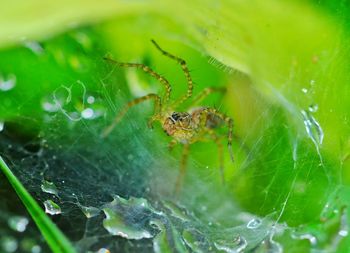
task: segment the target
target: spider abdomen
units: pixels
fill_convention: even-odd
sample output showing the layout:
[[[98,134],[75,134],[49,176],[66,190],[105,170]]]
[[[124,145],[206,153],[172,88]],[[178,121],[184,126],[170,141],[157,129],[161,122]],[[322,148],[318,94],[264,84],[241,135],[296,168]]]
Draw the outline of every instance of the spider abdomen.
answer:
[[[205,107],[200,107],[191,110],[191,115],[194,122],[195,122],[196,128],[202,128],[204,127],[212,129],[216,128],[222,125],[223,124],[223,120],[217,115],[216,114],[211,112],[207,112],[207,108]]]

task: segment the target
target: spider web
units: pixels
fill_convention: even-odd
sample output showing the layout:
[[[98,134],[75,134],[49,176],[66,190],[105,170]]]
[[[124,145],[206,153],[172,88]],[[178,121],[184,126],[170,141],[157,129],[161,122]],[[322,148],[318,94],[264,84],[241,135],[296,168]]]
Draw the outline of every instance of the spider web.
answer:
[[[239,225],[232,227],[224,227],[214,219],[210,222],[204,221],[196,217],[194,210],[189,209],[172,195],[177,166],[171,165],[179,162],[175,157],[167,158],[166,145],[157,143],[152,135],[142,122],[133,122],[132,118],[141,118],[141,116],[128,116],[125,122],[119,125],[125,128],[122,134],[117,131],[106,139],[102,139],[100,134],[106,123],[101,116],[84,119],[85,106],[78,112],[71,107],[77,100],[81,103],[93,96],[86,96],[88,92],[80,81],[69,88],[61,87],[53,93],[51,107],[46,100],[44,108],[52,110],[46,116],[46,126],[37,139],[28,141],[26,144],[14,142],[11,138],[11,132],[6,132],[2,145],[7,145],[11,160],[11,166],[26,187],[45,208],[47,212],[74,243],[80,252],[93,251],[102,253],[104,248],[112,251],[137,252],[141,249],[145,252],[215,252],[221,250],[225,252],[238,252],[256,247],[263,242],[271,243],[271,249],[279,250],[280,246],[269,237],[273,224],[269,217],[259,219],[248,213],[241,213],[238,219],[234,218],[230,223]],[[198,198],[202,198],[202,205],[198,209],[205,212],[207,208],[206,203],[211,199],[203,201],[209,186],[202,187],[200,180],[192,184],[198,193],[187,195],[191,202]],[[221,216],[224,211],[237,213],[238,208],[228,202],[216,215]],[[94,96],[94,103],[90,107],[103,108],[108,105],[100,106],[105,101]],[[58,99],[61,90],[65,95],[64,99]],[[205,180],[219,174],[212,172]],[[189,171],[189,177],[198,177]],[[37,237],[36,246],[40,245],[40,241]],[[147,149],[148,145],[153,146],[152,150]],[[167,171],[161,172],[165,168],[172,168]],[[53,108],[57,108],[57,112],[52,112]],[[164,179],[170,181],[164,185]],[[199,168],[202,164],[194,163]],[[72,95],[75,88],[76,94]]]
[[[222,186],[217,163],[202,158],[215,153],[204,143],[194,148],[180,195],[176,196],[173,191],[181,153],[180,148],[168,153],[166,138],[157,126],[153,132],[146,127],[147,115],[151,115],[152,109],[150,105],[131,110],[108,138],[101,138],[101,133],[129,98],[125,86],[130,85],[137,91],[138,76],[130,71],[129,76],[113,75],[108,69],[93,87],[79,78],[52,90],[42,98],[43,126],[31,135],[20,136],[22,125],[17,122],[5,122],[1,135],[1,152],[18,178],[73,243],[79,252],[206,252],[288,252],[288,246],[299,248],[311,248],[313,252],[334,252],[347,234],[347,210],[340,199],[348,190],[339,185],[338,174],[329,170],[331,163],[322,153],[323,130],[315,115],[316,107],[311,103],[309,108],[297,109],[279,93],[274,91],[282,106],[262,102],[261,114],[250,122],[251,127],[260,129],[258,135],[245,134],[239,127],[234,148],[236,156],[235,164],[227,164],[228,182]],[[4,194],[11,193],[14,199],[1,205],[1,247],[4,252],[44,252],[48,250],[29,216],[24,210],[18,211],[19,201],[7,185]],[[247,80],[242,74],[229,73],[230,78],[237,97],[244,88]],[[318,207],[317,212],[310,212],[302,202],[303,198],[318,203],[308,203]],[[295,223],[284,223],[284,217],[295,215]],[[314,214],[325,222],[309,222]],[[316,190],[325,197],[313,198]],[[244,102],[237,98],[236,106]],[[24,122],[33,120],[23,117]],[[336,228],[329,232],[330,225]],[[6,186],[6,179],[0,179]],[[281,178],[286,179],[282,186]]]

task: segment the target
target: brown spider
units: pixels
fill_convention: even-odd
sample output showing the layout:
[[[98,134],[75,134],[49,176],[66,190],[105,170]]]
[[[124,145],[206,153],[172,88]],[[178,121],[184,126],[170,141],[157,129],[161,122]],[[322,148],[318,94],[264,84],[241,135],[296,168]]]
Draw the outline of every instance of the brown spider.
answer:
[[[147,100],[155,99],[155,110],[154,115],[148,120],[148,125],[151,129],[154,121],[159,121],[165,133],[173,138],[169,145],[169,149],[172,149],[178,142],[184,145],[180,171],[176,184],[176,189],[178,190],[185,174],[186,167],[189,150],[189,146],[197,141],[211,140],[215,142],[218,148],[221,177],[224,182],[224,175],[223,166],[224,162],[223,155],[223,146],[220,137],[215,133],[214,129],[221,126],[225,122],[228,128],[228,147],[231,159],[233,162],[232,141],[233,120],[229,117],[219,112],[215,108],[202,107],[191,109],[187,112],[177,112],[175,108],[192,97],[193,86],[193,82],[186,64],[184,60],[165,51],[153,40],[151,40],[155,47],[164,55],[176,61],[181,67],[187,80],[188,86],[187,93],[175,101],[170,101],[171,87],[167,79],[160,75],[144,64],[136,63],[121,63],[107,57],[103,58],[121,67],[134,67],[142,70],[158,80],[165,88],[166,92],[163,98],[153,93],[135,99],[127,103],[115,118],[112,124],[103,131],[103,136],[107,136],[113,129],[127,112],[132,107]],[[213,87],[208,87],[192,99],[192,106],[198,103],[211,93],[216,92],[224,92],[225,88]]]

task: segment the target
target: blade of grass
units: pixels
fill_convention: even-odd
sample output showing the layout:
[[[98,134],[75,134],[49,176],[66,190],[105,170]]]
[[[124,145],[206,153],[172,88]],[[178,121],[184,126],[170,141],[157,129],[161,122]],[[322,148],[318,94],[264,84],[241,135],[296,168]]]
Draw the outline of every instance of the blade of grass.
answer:
[[[46,215],[42,209],[12,172],[0,155],[0,168],[7,178],[22,201],[25,206],[27,210],[30,214],[47,242],[53,253],[69,253],[76,252],[73,246],[65,236],[51,220]]]

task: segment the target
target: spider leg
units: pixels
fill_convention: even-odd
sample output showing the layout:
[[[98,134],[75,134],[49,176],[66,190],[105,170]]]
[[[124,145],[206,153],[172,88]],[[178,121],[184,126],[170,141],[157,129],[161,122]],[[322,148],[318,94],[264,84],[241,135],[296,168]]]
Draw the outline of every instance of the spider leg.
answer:
[[[201,127],[202,129],[206,127],[206,120],[209,113],[211,113],[217,116],[223,120],[227,125],[228,129],[228,133],[227,137],[228,141],[228,148],[230,156],[232,162],[234,161],[234,157],[232,149],[233,129],[233,120],[229,117],[224,114],[217,111],[216,109],[212,108],[205,108],[201,113]]]
[[[188,99],[192,96],[193,88],[193,82],[188,68],[186,63],[183,59],[173,55],[165,51],[153,40],[151,40],[151,41],[158,50],[164,55],[174,60],[179,64],[180,64],[185,76],[188,86],[187,93],[178,100],[179,101],[174,102],[174,107],[177,106],[182,103]]]
[[[216,92],[220,92],[224,93],[226,92],[226,88],[222,87],[207,87],[195,97],[193,99],[191,103],[192,105],[196,105],[209,95]]]
[[[207,129],[206,131],[209,135],[212,140],[214,141],[217,146],[218,150],[219,164],[220,168],[219,166],[221,177],[222,183],[226,182],[225,181],[224,168],[224,163],[223,148],[223,144],[222,144],[220,139],[215,133],[212,129]]]
[[[170,142],[169,142],[168,146],[168,150],[171,151],[172,151],[175,146],[176,146],[177,142],[178,141],[174,139]]]
[[[225,121],[228,125],[228,146],[230,157],[232,162],[234,162],[234,157],[232,147],[233,131],[233,120],[231,118],[227,117],[226,117]]]
[[[146,73],[153,77],[157,80],[163,85],[164,85],[166,92],[164,99],[165,102],[169,101],[171,93],[171,86],[168,80],[164,77],[157,73],[149,67],[143,64],[137,63],[124,63],[118,62],[110,58],[106,57],[104,57],[104,60],[106,60],[120,67],[135,67],[135,68],[143,70]]]
[[[156,114],[160,112],[161,108],[161,98],[157,95],[152,93],[138,98],[137,98],[127,103],[122,109],[116,116],[112,124],[105,129],[104,130],[102,133],[102,137],[106,137],[114,128],[120,121],[130,108],[140,103],[148,100],[153,99],[155,100],[155,112]]]
[[[157,110],[157,107],[160,107],[158,106],[155,107],[154,115],[148,119],[147,124],[147,125],[149,129],[153,129],[153,123],[156,121],[161,119],[160,115],[161,111],[161,108]]]
[[[208,128],[204,128],[201,132],[199,136],[193,140],[192,141],[191,143],[209,141],[207,140],[212,141],[217,145],[219,162],[219,167],[222,183],[226,182],[225,181],[224,170],[224,158],[223,145],[221,141],[222,139],[215,133],[213,129]]]
[[[184,176],[186,172],[186,169],[188,157],[190,149],[189,150],[190,145],[188,144],[184,144],[183,149],[182,157],[181,162],[180,169],[179,173],[177,177],[175,188],[176,193],[179,193],[180,191]]]

